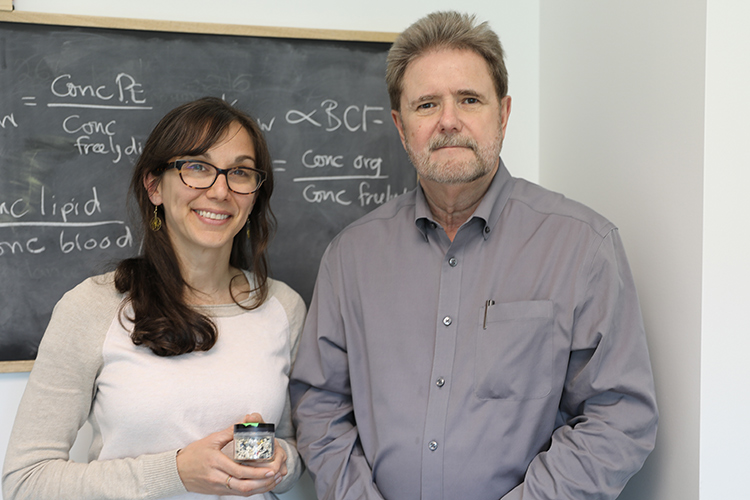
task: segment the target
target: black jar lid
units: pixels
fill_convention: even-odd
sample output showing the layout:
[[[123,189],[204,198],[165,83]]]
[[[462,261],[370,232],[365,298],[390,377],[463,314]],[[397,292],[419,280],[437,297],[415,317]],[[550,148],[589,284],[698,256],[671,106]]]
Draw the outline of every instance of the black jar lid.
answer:
[[[272,423],[239,423],[234,425],[234,431],[251,432],[266,432],[273,433],[275,430],[275,425]]]

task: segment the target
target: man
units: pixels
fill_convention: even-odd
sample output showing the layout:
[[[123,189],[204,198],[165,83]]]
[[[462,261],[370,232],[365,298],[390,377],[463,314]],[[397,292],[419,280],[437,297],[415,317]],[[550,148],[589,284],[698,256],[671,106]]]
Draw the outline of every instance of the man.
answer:
[[[394,122],[419,177],[419,188],[386,204],[348,227],[331,244],[324,255],[292,378],[292,395],[300,452],[310,469],[320,499],[577,499],[614,499],[654,447],[657,418],[652,375],[637,297],[618,232],[612,224],[589,209],[521,179],[512,178],[499,157],[511,107],[502,49],[496,35],[487,26],[459,13],[434,13],[412,25],[396,41],[388,56],[387,80]]]

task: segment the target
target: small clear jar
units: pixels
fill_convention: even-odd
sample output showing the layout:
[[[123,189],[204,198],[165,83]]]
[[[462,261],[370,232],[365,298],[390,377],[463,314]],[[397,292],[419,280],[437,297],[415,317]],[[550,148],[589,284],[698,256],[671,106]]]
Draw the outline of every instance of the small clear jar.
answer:
[[[271,461],[274,456],[274,437],[275,427],[273,423],[242,423],[234,425],[234,460],[239,463],[246,464],[252,464]]]

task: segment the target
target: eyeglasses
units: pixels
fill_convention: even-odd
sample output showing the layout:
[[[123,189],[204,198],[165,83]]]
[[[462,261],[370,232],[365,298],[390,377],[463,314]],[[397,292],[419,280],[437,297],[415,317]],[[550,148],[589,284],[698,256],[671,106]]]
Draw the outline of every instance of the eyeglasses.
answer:
[[[266,172],[247,167],[236,167],[228,169],[220,169],[207,162],[194,160],[177,160],[168,164],[165,170],[172,168],[177,169],[182,182],[187,186],[194,189],[208,189],[213,186],[219,175],[225,175],[229,189],[238,194],[251,194],[257,191],[266,179]]]

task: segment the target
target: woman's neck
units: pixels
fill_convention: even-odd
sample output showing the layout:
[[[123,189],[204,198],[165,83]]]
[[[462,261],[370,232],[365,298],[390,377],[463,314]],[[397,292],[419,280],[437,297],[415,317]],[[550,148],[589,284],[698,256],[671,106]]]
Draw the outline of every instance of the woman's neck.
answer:
[[[182,276],[187,286],[185,293],[186,302],[195,305],[218,305],[244,301],[249,295],[250,287],[242,271],[229,265],[228,256],[224,258],[216,258],[207,255],[202,258],[179,258]]]

